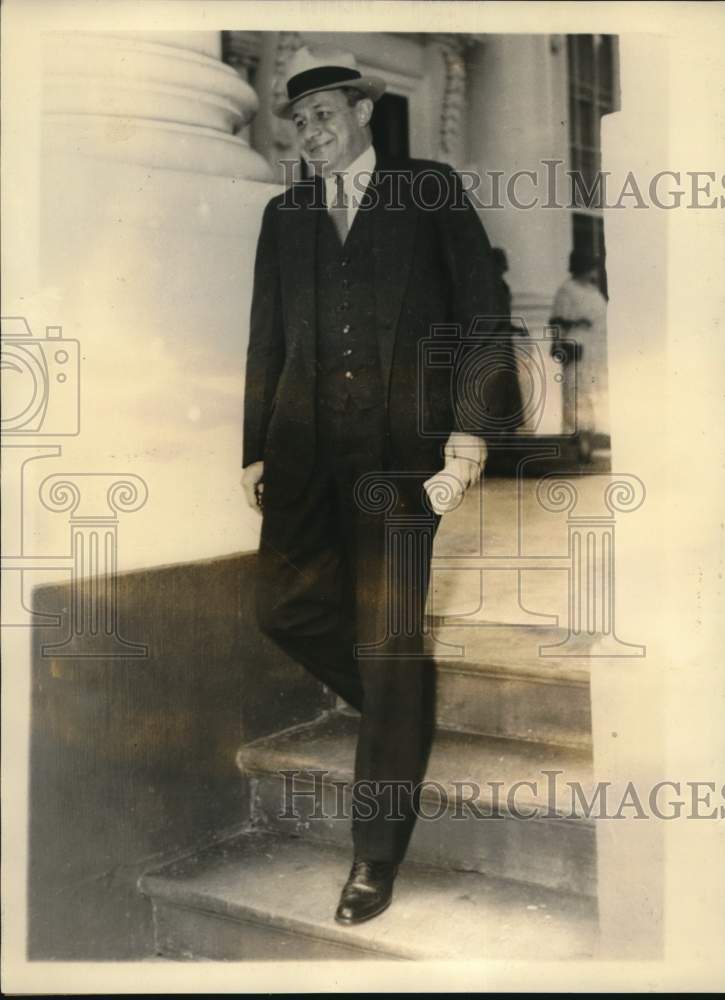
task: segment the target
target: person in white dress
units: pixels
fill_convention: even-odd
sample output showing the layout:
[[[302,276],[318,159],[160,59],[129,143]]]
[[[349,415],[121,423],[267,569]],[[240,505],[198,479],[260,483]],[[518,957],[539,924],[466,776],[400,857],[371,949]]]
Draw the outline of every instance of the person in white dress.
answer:
[[[577,432],[580,458],[586,461],[591,458],[594,435],[609,435],[609,423],[607,381],[606,300],[599,288],[600,262],[596,257],[576,249],[571,253],[569,263],[570,276],[557,291],[553,304],[550,324],[558,328],[558,340],[566,342],[553,344],[552,353],[558,352],[564,363],[563,398],[565,433]]]

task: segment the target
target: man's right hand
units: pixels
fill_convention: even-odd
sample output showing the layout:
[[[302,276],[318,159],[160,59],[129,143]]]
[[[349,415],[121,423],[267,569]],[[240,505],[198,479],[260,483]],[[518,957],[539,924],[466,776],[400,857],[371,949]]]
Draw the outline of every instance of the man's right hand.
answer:
[[[241,478],[241,484],[245,492],[248,505],[261,514],[262,510],[262,496],[264,488],[263,482],[264,466],[264,462],[260,461],[251,464],[243,470]]]

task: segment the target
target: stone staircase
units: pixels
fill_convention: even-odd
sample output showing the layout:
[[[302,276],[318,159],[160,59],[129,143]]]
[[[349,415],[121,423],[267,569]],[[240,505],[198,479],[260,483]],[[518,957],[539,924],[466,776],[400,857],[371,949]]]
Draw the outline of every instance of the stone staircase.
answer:
[[[351,861],[349,811],[343,808],[352,774],[357,721],[352,711],[330,710],[314,721],[242,746],[237,764],[252,780],[252,826],[215,847],[145,874],[139,886],[153,903],[158,954],[171,958],[228,960],[369,958],[374,959],[497,958],[550,960],[591,956],[597,947],[596,856],[594,824],[566,784],[575,781],[589,800],[592,756],[587,659],[540,656],[540,646],[554,644],[565,634],[556,627],[459,623],[439,626],[430,642],[437,666],[436,733],[421,804],[422,816],[417,822],[406,859],[397,879],[393,906],[380,917],[354,928],[338,927],[332,916]],[[295,772],[294,816],[284,818],[284,771]]]

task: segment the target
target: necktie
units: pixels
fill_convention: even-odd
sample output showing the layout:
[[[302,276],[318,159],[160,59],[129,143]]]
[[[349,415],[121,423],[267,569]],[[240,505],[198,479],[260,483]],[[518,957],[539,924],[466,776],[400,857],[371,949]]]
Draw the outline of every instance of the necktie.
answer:
[[[347,206],[345,197],[343,175],[342,173],[335,173],[336,188],[336,192],[333,204],[327,207],[338,234],[341,243],[344,244],[349,231],[347,215]]]

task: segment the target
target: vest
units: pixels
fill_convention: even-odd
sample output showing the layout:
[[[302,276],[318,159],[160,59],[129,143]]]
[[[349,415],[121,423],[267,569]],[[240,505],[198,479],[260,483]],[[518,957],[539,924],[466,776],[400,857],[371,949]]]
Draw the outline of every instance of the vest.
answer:
[[[316,253],[317,350],[318,395],[321,402],[334,410],[343,411],[351,404],[356,409],[363,410],[383,405],[384,397],[376,332],[372,211],[360,208],[343,247],[327,211],[319,212]]]

